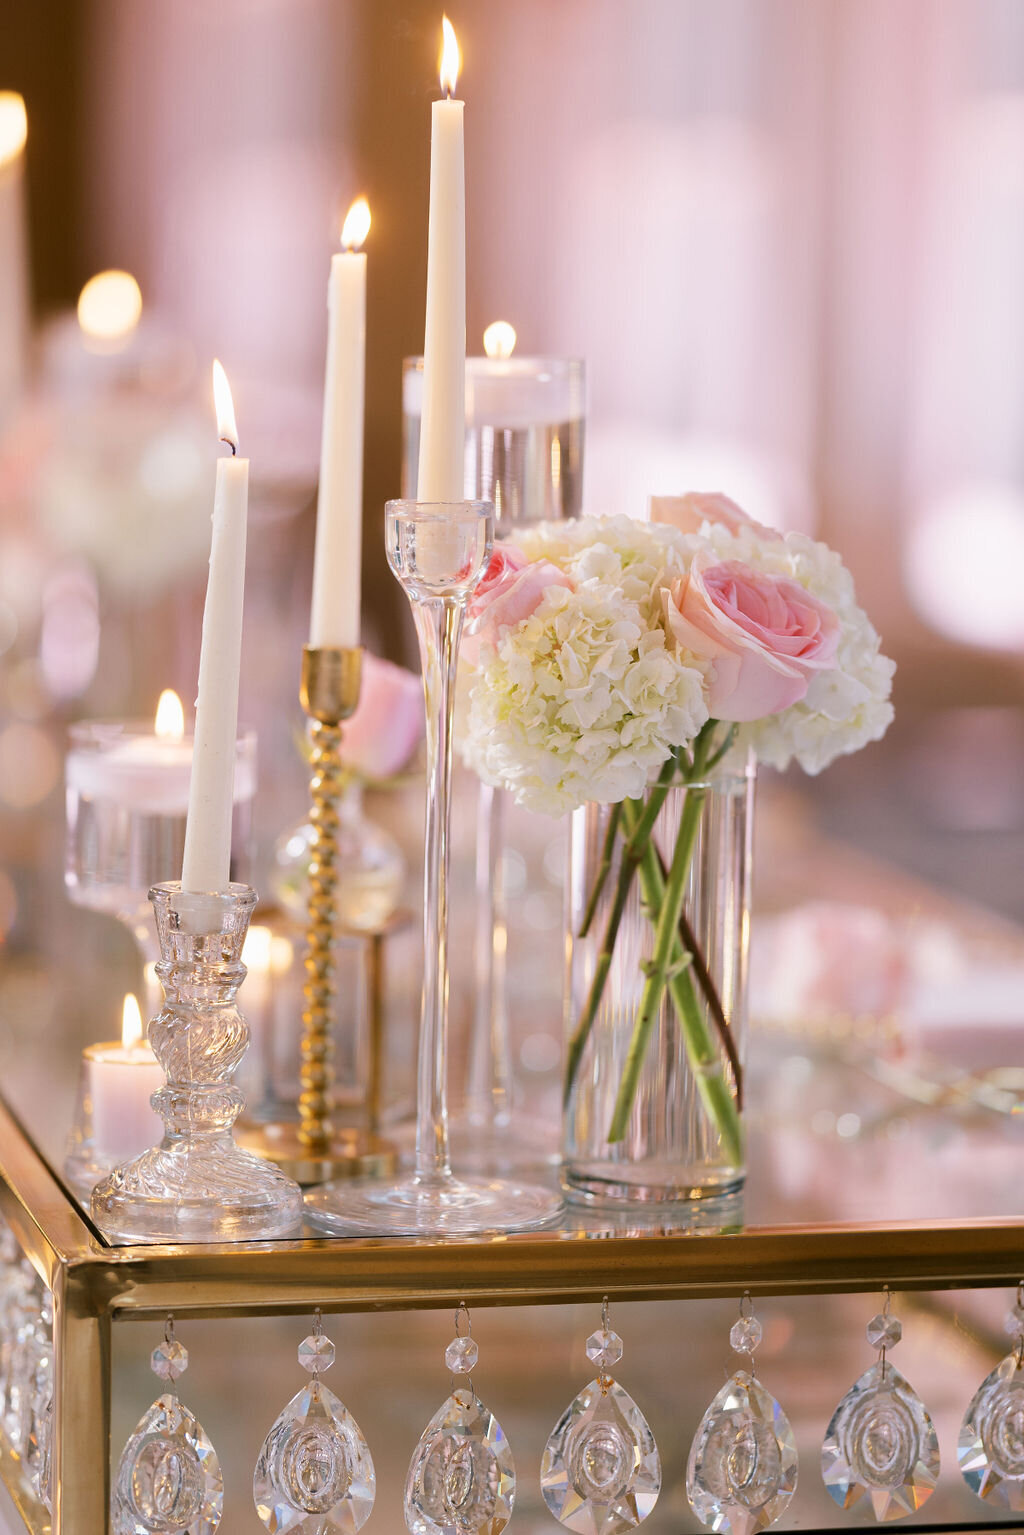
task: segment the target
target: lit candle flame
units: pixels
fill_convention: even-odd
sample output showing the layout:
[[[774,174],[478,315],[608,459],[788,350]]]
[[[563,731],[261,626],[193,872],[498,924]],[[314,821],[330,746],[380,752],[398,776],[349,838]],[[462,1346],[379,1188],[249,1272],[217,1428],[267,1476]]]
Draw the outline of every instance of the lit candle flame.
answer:
[[[219,360],[215,359],[213,363],[213,387],[219,438],[230,446],[233,454],[238,452],[238,434],[231,392],[225,371]]]
[[[124,999],[122,1018],[122,1045],[126,1050],[138,1047],[142,1039],[143,1028],[141,1014],[137,998],[133,993],[127,993]]]
[[[138,326],[143,307],[141,291],[135,278],[128,272],[114,269],[101,272],[90,279],[81,290],[77,307],[78,324],[87,339],[102,343],[118,343],[126,340]]]
[[[23,97],[17,92],[6,90],[0,92],[0,167],[14,160],[24,149],[27,139],[27,113]]]
[[[341,244],[346,251],[355,251],[360,250],[366,239],[370,228],[371,220],[370,209],[366,197],[360,197],[353,202],[344,220],[341,236]]]
[[[155,734],[159,739],[174,742],[181,741],[184,735],[185,724],[183,707],[180,698],[173,689],[164,689],[159,697],[154,726]]]
[[[461,58],[457,38],[453,27],[446,15],[442,18],[443,40],[440,68],[440,83],[446,98],[454,97]]]
[[[507,359],[512,355],[517,341],[516,331],[510,323],[499,320],[488,325],[483,335],[483,343],[486,356],[493,359]]]

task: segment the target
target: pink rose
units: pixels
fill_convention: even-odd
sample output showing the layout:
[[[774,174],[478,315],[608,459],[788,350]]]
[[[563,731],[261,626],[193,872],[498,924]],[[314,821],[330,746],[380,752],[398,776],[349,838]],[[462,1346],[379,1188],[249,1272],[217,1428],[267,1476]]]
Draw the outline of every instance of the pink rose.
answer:
[[[666,625],[679,646],[712,663],[707,704],[712,718],[737,722],[753,721],[778,712],[799,701],[807,691],[813,673],[832,664],[840,635],[837,615],[792,579],[754,571],[742,562],[731,561],[708,565],[696,560],[689,573],[661,592]]]
[[[425,722],[423,690],[419,676],[366,651],[363,658],[360,698],[355,711],[343,726],[342,751],[344,763],[366,777],[377,779],[389,778],[406,766],[424,734]]]
[[[743,527],[748,527],[760,536],[776,541],[782,536],[778,531],[757,522],[746,514],[738,505],[721,493],[702,493],[692,492],[675,496],[651,496],[650,501],[650,520],[655,523],[668,524],[685,534],[698,533],[704,521],[723,526],[731,533],[736,533]]]
[[[485,574],[469,599],[467,635],[477,641],[477,646],[471,646],[471,654],[483,642],[497,645],[502,631],[519,623],[535,611],[546,589],[554,584],[569,588],[572,583],[567,575],[550,562],[543,560],[531,562],[513,545],[496,546]]]

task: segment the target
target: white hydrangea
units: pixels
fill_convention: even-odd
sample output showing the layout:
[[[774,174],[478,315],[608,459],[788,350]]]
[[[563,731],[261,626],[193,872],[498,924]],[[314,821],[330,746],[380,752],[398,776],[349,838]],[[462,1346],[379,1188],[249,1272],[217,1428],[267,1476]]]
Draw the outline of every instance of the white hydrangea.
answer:
[[[753,748],[758,761],[782,770],[794,760],[809,773],[816,774],[839,756],[850,753],[883,736],[894,716],[890,696],[895,663],[881,653],[879,635],[856,600],[853,579],[839,555],[828,546],[793,531],[780,538],[767,538],[753,527],[741,527],[734,533],[719,524],[704,524],[700,535],[722,560],[739,559],[757,569],[793,578],[836,612],[841,625],[836,667],[815,675],[803,699],[780,713],[741,727],[737,749]]]
[[[611,802],[640,795],[674,749],[691,741],[707,717],[702,671],[669,643],[662,623],[659,588],[682,572],[688,562],[687,540],[670,528],[649,526],[619,517],[543,525],[523,533],[518,544],[531,559],[547,558],[571,575],[575,589],[549,586],[534,614],[504,632],[497,647],[484,645],[470,678],[468,727],[463,753],[484,781],[510,789],[518,804],[558,816],[590,800]]]

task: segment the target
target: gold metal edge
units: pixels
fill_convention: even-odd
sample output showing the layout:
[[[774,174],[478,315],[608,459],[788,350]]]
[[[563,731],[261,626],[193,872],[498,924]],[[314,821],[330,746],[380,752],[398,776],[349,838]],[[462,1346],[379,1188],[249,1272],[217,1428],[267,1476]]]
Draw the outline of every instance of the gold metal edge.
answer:
[[[478,1242],[402,1243],[343,1241],[220,1248],[135,1249],[96,1256],[80,1273],[81,1281],[95,1289],[98,1308],[110,1307],[116,1316],[155,1318],[170,1310],[195,1317],[301,1313],[317,1305],[327,1311],[452,1307],[462,1298],[474,1306],[594,1302],[606,1293],[618,1300],[709,1298],[717,1296],[841,1293],[876,1290],[888,1283],[895,1290],[940,1290],[1016,1284],[1024,1257],[1024,1225],[1010,1221],[981,1226],[924,1225],[917,1227],[843,1228],[826,1231],[783,1228],[732,1236],[655,1236],[552,1240],[518,1237]]]
[[[60,1266],[74,1258],[88,1258],[95,1249],[96,1240],[90,1225],[68,1192],[58,1180],[14,1113],[0,1098],[0,1212],[13,1231],[23,1251],[49,1288],[53,1290]]]

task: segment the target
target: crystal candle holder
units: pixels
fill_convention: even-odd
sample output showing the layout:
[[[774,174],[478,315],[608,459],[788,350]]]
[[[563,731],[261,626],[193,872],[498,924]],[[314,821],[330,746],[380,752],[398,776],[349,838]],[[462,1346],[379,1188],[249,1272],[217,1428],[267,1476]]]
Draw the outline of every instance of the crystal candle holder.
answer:
[[[578,516],[581,510],[585,398],[585,376],[583,360],[545,357],[472,357],[466,359],[466,427],[464,465],[465,497],[493,502],[495,534],[500,538],[519,525]],[[403,360],[403,496],[414,495],[418,465],[423,389],[423,357],[410,357]]]
[[[166,1075],[166,1085],[152,1095],[152,1104],[166,1125],[162,1143],[114,1170],[92,1191],[92,1215],[106,1236],[118,1241],[199,1242],[268,1238],[290,1233],[301,1221],[302,1201],[300,1187],[270,1164],[238,1148],[232,1128],[244,1104],[244,1096],[231,1080],[248,1047],[249,1029],[235,1002],[245,971],[240,955],[257,894],[249,886],[234,884],[219,893],[183,893],[179,881],[154,885],[149,895],[154,907],[161,955],[157,970],[166,1002],[149,1024],[149,1040]]]
[[[424,904],[424,972],[418,1060],[415,1169],[410,1177],[395,1185],[363,1179],[329,1183],[307,1194],[307,1208],[314,1225],[343,1234],[464,1234],[521,1229],[547,1223],[557,1215],[562,1201],[548,1189],[495,1179],[454,1176],[448,1147],[448,882],[454,688],[459,644],[466,603],[489,563],[493,536],[492,507],[487,503],[475,501],[440,504],[392,500],[387,506],[386,537],[389,565],[410,600],[419,639],[427,716],[426,740],[428,749]]]

